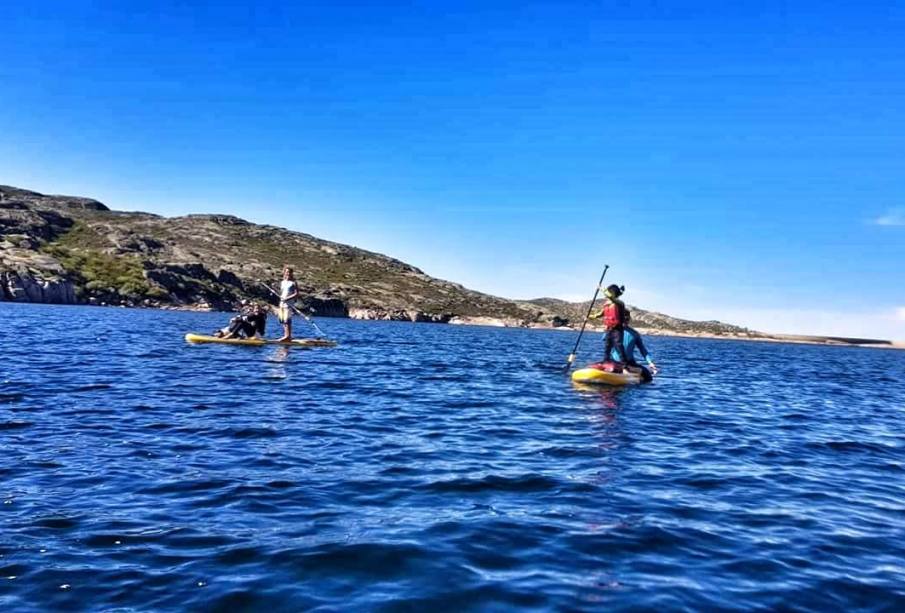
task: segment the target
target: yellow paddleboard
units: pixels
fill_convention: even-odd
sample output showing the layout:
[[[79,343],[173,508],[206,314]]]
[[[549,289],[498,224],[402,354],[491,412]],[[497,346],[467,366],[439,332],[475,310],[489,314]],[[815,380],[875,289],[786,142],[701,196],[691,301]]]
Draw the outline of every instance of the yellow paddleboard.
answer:
[[[226,339],[212,336],[189,333],[185,335],[185,341],[193,343],[214,343],[251,346],[257,346],[274,345],[292,347],[335,347],[337,342],[325,339],[310,338],[302,339],[294,339],[289,342],[280,342],[276,340],[260,339]]]
[[[573,372],[571,377],[573,382],[585,384],[608,385],[618,386],[636,384],[641,383],[641,375],[636,373],[628,372],[616,373],[608,372],[594,368],[583,368]]]

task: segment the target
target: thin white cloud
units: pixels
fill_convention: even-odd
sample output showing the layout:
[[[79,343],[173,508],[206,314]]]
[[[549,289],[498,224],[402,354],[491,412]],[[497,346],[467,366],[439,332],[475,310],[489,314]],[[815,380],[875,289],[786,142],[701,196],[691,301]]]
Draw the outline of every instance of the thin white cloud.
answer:
[[[889,210],[883,215],[874,220],[874,225],[885,226],[905,226],[905,208],[898,207]]]
[[[901,321],[905,321],[905,307],[898,307],[895,311],[896,318]]]

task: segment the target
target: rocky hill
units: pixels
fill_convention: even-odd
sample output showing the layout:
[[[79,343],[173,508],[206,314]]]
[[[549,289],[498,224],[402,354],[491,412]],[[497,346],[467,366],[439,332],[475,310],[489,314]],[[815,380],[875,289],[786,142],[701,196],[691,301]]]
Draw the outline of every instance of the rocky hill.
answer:
[[[229,215],[192,215],[170,218],[144,213],[112,211],[96,200],[65,196],[50,196],[12,187],[0,186],[0,300],[73,304],[80,303],[170,308],[231,309],[242,299],[271,299],[262,282],[276,282],[285,263],[293,266],[308,309],[318,315],[375,319],[533,326],[565,326],[582,320],[588,304],[572,304],[556,300],[514,301],[475,292],[460,285],[430,277],[418,269],[393,258],[273,226],[253,224]],[[747,331],[715,322],[691,322],[635,309],[637,325],[663,331],[740,335]]]
[[[677,318],[657,312],[645,310],[631,305],[627,305],[631,312],[633,326],[649,332],[657,332],[675,334],[728,336],[760,338],[766,335],[737,326],[715,321],[694,321]],[[551,312],[556,313],[572,322],[580,322],[587,314],[590,301],[579,303],[573,303],[551,298],[542,298],[525,302]],[[598,300],[594,309],[597,313],[603,307],[603,300]]]

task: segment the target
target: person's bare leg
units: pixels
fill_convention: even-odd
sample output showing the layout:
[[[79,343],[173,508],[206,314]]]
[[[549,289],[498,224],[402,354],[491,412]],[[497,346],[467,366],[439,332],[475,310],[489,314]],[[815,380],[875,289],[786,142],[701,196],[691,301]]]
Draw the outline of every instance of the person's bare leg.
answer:
[[[292,340],[292,323],[290,318],[289,320],[282,324],[284,333],[282,337],[277,342],[288,342]]]

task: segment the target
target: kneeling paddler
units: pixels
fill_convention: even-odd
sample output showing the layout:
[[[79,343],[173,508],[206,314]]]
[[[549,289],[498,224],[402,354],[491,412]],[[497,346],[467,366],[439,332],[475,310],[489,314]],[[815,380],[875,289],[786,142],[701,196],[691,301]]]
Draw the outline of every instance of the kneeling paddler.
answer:
[[[626,363],[627,367],[640,369],[642,381],[649,382],[653,379],[653,374],[657,374],[658,369],[645,345],[639,332],[629,325],[631,321],[631,313],[627,308],[625,311],[625,320],[623,338],[624,351],[625,355],[628,359]],[[640,365],[635,359],[635,349],[637,349],[647,364],[647,366]],[[615,361],[619,358],[618,353],[614,347],[609,356],[604,356]]]

